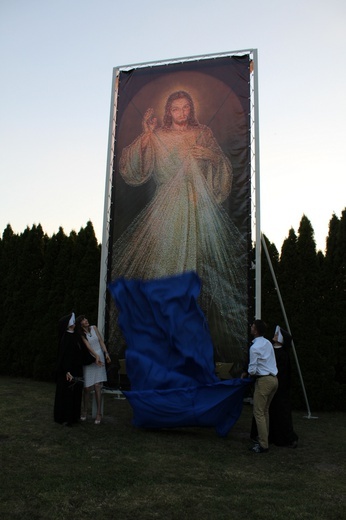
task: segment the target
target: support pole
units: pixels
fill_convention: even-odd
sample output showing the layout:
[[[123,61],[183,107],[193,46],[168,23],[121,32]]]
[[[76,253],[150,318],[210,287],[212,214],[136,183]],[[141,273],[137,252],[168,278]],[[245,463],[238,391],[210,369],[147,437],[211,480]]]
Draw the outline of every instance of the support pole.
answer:
[[[268,263],[273,279],[279,300],[282,312],[284,317],[286,328],[290,335],[292,336],[290,328],[284,306],[280,291],[270,257],[266,243],[263,234],[261,236],[262,245],[265,252]],[[311,414],[310,408],[300,367],[293,340],[292,338],[292,347],[297,367],[300,380],[302,387],[305,400],[307,408],[308,415],[304,417],[309,419],[313,418],[315,419],[318,417],[313,417]]]
[[[258,58],[257,49],[253,49],[254,75],[254,127],[255,149],[254,151],[255,155],[255,212],[256,232],[255,255],[255,267],[256,271],[255,282],[255,293],[256,297],[255,304],[255,313],[256,319],[261,319],[261,227],[260,204],[260,156],[259,133],[259,104],[258,81]]]
[[[107,270],[109,239],[109,231],[110,221],[109,214],[111,202],[112,176],[114,148],[115,126],[116,102],[116,83],[117,73],[116,69],[113,69],[112,85],[108,142],[105,189],[104,200],[103,232],[101,248],[100,274],[99,289],[98,314],[97,326],[104,338],[105,336],[105,316],[106,310]]]

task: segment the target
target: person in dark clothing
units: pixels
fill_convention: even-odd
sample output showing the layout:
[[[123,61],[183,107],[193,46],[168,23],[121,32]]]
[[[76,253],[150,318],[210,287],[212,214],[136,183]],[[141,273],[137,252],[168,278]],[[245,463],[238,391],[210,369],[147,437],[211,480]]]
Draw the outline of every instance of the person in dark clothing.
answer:
[[[269,410],[269,418],[270,422],[269,433],[269,443],[279,446],[284,446],[292,448],[296,448],[298,444],[298,436],[293,429],[293,425],[291,409],[291,372],[290,349],[292,345],[292,336],[285,330],[277,326],[275,332],[273,339],[273,344],[278,372],[277,376],[278,380],[278,388],[271,402]],[[255,421],[253,420],[251,430],[251,439],[256,440],[258,434]]]
[[[273,339],[273,344],[278,370],[278,380],[279,382],[278,389],[272,401],[269,412],[270,416],[270,424],[269,441],[278,446],[284,446],[296,448],[298,443],[298,437],[293,428],[291,408],[291,370],[290,351],[292,344],[292,336],[286,331],[277,325]]]
[[[80,418],[82,395],[83,386],[82,381],[83,375],[82,352],[78,336],[74,331],[75,325],[75,315],[72,313],[61,318],[58,325],[59,343],[57,364],[56,385],[56,389],[54,407],[54,421],[60,424],[71,426],[75,423],[79,422]]]

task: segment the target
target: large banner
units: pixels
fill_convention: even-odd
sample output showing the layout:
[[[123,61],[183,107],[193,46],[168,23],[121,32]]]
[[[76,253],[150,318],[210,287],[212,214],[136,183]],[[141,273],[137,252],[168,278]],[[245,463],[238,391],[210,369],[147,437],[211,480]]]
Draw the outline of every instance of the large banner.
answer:
[[[234,363],[234,369],[239,370],[243,363],[248,339],[249,284],[251,239],[250,124],[250,56],[246,55],[219,57],[117,69],[115,86],[116,124],[112,146],[114,150],[107,277],[108,283],[120,277],[145,280],[167,277],[189,271],[196,271],[203,282],[199,302],[208,322],[214,346],[215,361]],[[121,355],[126,346],[117,322],[117,310],[109,297],[106,312],[106,333],[110,346]]]

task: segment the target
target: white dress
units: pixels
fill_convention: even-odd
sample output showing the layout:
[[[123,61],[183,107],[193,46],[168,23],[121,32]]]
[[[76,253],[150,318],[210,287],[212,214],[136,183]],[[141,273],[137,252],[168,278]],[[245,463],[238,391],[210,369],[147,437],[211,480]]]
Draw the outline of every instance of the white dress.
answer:
[[[90,333],[86,333],[86,338],[94,352],[99,356],[101,360],[104,364],[103,366],[99,366],[94,363],[87,365],[83,366],[84,382],[84,387],[88,388],[94,385],[94,384],[107,381],[107,376],[105,366],[105,361],[103,352],[96,332],[94,326],[90,326]]]

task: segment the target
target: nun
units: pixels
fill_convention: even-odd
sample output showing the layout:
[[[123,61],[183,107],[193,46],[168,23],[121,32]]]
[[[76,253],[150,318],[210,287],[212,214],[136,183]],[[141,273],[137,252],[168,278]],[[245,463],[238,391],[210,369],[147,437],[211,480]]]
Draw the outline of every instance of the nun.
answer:
[[[78,336],[75,332],[75,314],[72,313],[63,317],[59,320],[58,327],[59,345],[56,372],[56,389],[54,407],[54,421],[63,425],[70,426],[79,422],[80,418],[83,384],[83,376],[82,353],[81,347]]]
[[[290,350],[292,346],[292,336],[286,331],[279,326],[276,326],[275,332],[272,340],[278,372],[277,375],[278,383],[278,387],[269,407],[269,443],[278,446],[293,448],[298,447],[298,437],[293,428],[291,405],[291,369]],[[252,421],[250,438],[253,442],[257,442],[258,435],[256,423],[253,419]]]
[[[281,327],[277,326],[274,333],[273,342],[274,351],[278,370],[278,388],[271,403],[269,411],[270,422],[269,441],[278,446],[284,446],[296,448],[298,444],[298,437],[293,428],[291,405],[291,367],[290,352],[292,345],[292,336]]]

